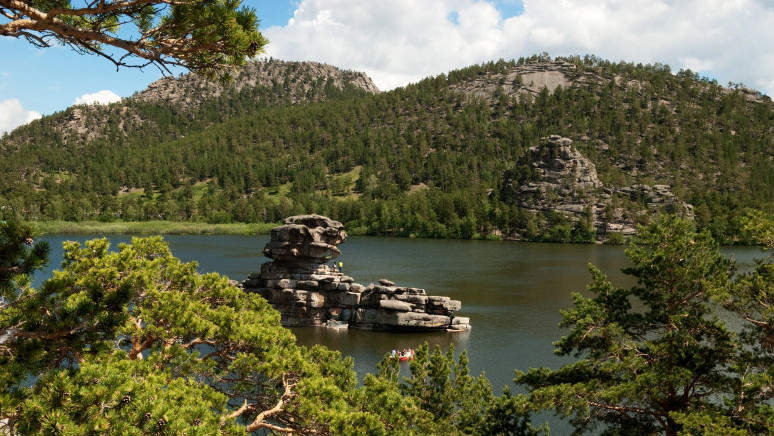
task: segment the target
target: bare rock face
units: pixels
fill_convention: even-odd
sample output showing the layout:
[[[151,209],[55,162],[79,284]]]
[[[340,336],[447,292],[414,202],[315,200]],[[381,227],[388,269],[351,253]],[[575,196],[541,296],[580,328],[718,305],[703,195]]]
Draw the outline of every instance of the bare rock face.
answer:
[[[489,101],[493,105],[497,103],[499,94],[503,93],[513,98],[517,98],[521,94],[537,95],[545,87],[551,94],[559,87],[568,88],[575,82],[581,83],[585,82],[576,66],[569,62],[560,60],[552,61],[548,58],[505,69],[450,85],[451,90],[469,95],[478,99]]]
[[[529,158],[533,166],[541,175],[542,182],[549,188],[557,192],[568,193],[580,190],[592,190],[603,186],[598,178],[595,165],[574,148],[570,139],[561,137],[556,134],[544,139],[540,146],[530,147],[529,152]]]
[[[323,80],[331,86],[342,90],[349,84],[374,95],[380,91],[365,73],[341,70],[329,65],[312,62],[288,62],[276,60],[256,60],[247,62],[241,69],[234,72],[234,80],[225,84],[215,81],[208,80],[195,73],[186,74],[178,78],[166,77],[154,82],[146,89],[135,96],[136,101],[169,104],[185,110],[196,108],[209,98],[217,97],[231,90],[238,92],[245,88],[264,87],[272,87],[278,84],[289,91],[289,98],[292,103],[298,103],[308,100],[315,81],[303,80],[307,77]]]
[[[354,282],[352,278],[325,263],[340,256],[338,245],[345,241],[346,234],[341,223],[319,215],[301,215],[287,218],[284,225],[272,230],[270,240],[262,252],[274,261],[262,264],[260,273],[252,274],[240,284],[245,291],[259,293],[281,313],[282,324],[286,326],[316,326],[351,327],[374,330],[439,330],[466,331],[471,327],[467,317],[454,317],[454,312],[460,310],[461,303],[448,297],[427,295],[425,289],[396,286],[391,280],[383,279],[377,284],[362,285]]]
[[[673,213],[692,218],[694,208],[673,194],[668,185],[636,185],[625,187],[605,187],[598,177],[595,165],[574,147],[570,139],[554,135],[540,140],[540,145],[529,148],[526,154],[516,162],[514,170],[507,174],[501,196],[506,203],[515,204],[536,214],[552,211],[565,215],[573,220],[590,219],[592,226],[596,228],[598,239],[603,239],[612,232],[628,236],[635,234],[638,214],[662,212]]]
[[[337,257],[341,254],[337,246],[345,241],[346,234],[341,223],[319,215],[303,215],[286,218],[285,225],[274,228],[271,232],[271,239],[262,252],[277,263],[286,264],[300,268],[309,268],[314,269],[319,265]]]
[[[593,215],[597,204],[598,191],[602,186],[593,163],[573,147],[570,139],[554,135],[542,139],[540,145],[529,148],[527,154],[517,163],[517,167],[528,168],[529,176],[521,175],[521,180],[508,180],[504,188],[504,195],[506,202],[515,203],[522,207],[535,212],[550,210],[555,210],[579,218],[590,209]]]

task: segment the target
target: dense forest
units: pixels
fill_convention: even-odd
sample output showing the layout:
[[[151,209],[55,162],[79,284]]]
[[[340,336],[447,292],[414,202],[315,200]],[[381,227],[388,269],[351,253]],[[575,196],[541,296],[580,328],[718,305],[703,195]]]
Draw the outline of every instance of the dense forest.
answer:
[[[691,71],[672,72],[668,66],[609,62],[592,56],[555,58],[539,55],[512,61],[497,61],[458,70],[388,92],[375,93],[349,82],[312,75],[302,64],[271,60],[259,62],[283,73],[256,83],[213,94],[205,85],[187,90],[188,106],[172,100],[132,98],[104,107],[73,107],[20,128],[0,140],[0,205],[12,208],[27,220],[130,221],[274,222],[292,214],[321,213],[343,222],[351,233],[452,238],[495,237],[586,242],[603,237],[604,220],[646,224],[657,212],[635,195],[622,195],[617,188],[641,185],[667,185],[675,196],[690,205],[695,222],[722,242],[741,241],[739,218],[750,210],[774,211],[774,108],[771,99],[737,84],[724,87]],[[516,165],[526,150],[552,134],[572,139],[575,148],[594,163],[606,198],[602,214],[581,219],[553,210],[531,211],[504,195],[505,184],[514,179],[526,183],[541,179],[528,165]],[[561,75],[562,83],[536,88],[526,79],[535,73]],[[81,136],[61,126],[76,121]]]

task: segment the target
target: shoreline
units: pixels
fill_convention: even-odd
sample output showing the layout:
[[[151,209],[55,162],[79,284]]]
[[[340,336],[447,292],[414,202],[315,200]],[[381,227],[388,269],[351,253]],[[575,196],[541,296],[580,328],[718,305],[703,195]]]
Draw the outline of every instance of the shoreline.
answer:
[[[101,235],[113,234],[140,235],[269,235],[272,229],[283,224],[282,222],[264,223],[243,223],[213,224],[201,222],[182,222],[155,220],[153,221],[116,221],[112,222],[90,221],[71,222],[67,221],[27,221],[26,223],[37,229],[39,233],[46,234]],[[369,236],[360,228],[356,228],[347,232],[349,236]],[[497,241],[510,240],[499,237],[480,236],[470,240],[484,240]],[[414,234],[405,236],[388,236],[395,237],[415,238]],[[443,239],[454,239],[452,238],[439,238]]]
[[[118,234],[147,236],[152,235],[269,235],[272,229],[283,224],[279,222],[273,223],[243,223],[213,224],[201,222],[180,222],[155,220],[157,221],[104,222],[100,221],[83,221],[79,222],[59,221],[29,221],[25,223],[33,226],[41,234],[106,235]],[[523,242],[517,240],[498,238],[477,237],[469,240]],[[760,246],[757,244],[725,243],[720,246]],[[355,229],[351,232],[347,232],[349,236],[369,236]],[[619,244],[606,244],[602,242],[597,241],[589,244],[627,246],[629,243]],[[528,241],[533,243],[550,244],[563,244],[560,242],[538,241]],[[396,237],[414,239],[413,235]]]
[[[140,235],[154,235],[158,234],[173,235],[240,235],[269,234],[272,229],[281,223],[259,223],[249,224],[245,223],[215,224],[196,222],[148,221],[116,222],[85,221],[79,222],[54,221],[32,221],[28,223],[44,234],[77,234],[90,235],[113,234]]]

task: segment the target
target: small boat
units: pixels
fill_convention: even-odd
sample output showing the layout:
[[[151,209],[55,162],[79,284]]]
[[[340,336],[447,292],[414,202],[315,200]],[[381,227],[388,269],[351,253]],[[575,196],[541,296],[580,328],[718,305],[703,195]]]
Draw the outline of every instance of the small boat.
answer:
[[[413,358],[414,356],[414,351],[413,349],[409,349],[391,355],[392,358],[398,358],[399,362],[403,362]]]

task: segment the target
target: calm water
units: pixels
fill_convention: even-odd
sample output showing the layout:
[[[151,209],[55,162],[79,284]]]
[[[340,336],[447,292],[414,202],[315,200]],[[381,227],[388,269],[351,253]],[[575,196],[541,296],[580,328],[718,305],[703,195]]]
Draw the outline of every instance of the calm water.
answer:
[[[467,349],[471,372],[476,375],[484,371],[497,393],[505,385],[512,385],[514,369],[561,365],[564,361],[553,354],[552,343],[565,333],[557,327],[562,317],[558,310],[571,307],[571,291],[583,291],[591,279],[586,266],[591,262],[606,273],[616,285],[627,286],[631,284],[619,271],[626,263],[623,247],[557,244],[351,237],[341,247],[344,272],[365,285],[385,277],[400,286],[422,287],[431,295],[445,295],[462,301],[462,310],[456,314],[471,317],[472,331],[464,333],[443,332],[399,334],[353,330],[337,332],[319,328],[293,328],[300,343],[310,345],[318,343],[354,357],[356,370],[361,378],[366,373],[376,371],[376,364],[389,350],[416,346],[426,341],[445,350],[453,344],[456,350]],[[217,272],[239,281],[260,270],[260,265],[267,260],[261,252],[269,236],[172,236],[165,236],[174,255],[185,261],[198,260],[200,272]],[[52,250],[52,267],[58,267],[62,256],[61,242],[68,239],[83,241],[94,236],[48,235]],[[756,248],[734,248],[733,252],[741,268],[750,268],[753,258],[761,256]],[[111,235],[110,239],[115,249],[117,242],[130,242],[130,237]]]

